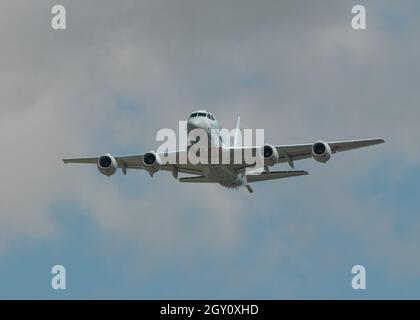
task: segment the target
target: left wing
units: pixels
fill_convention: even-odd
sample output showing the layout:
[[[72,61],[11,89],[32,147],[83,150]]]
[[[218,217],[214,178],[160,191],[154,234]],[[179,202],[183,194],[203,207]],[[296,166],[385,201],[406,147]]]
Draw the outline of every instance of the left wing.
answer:
[[[281,145],[274,146],[279,156],[277,163],[289,163],[290,167],[294,167],[294,161],[297,160],[312,158],[312,148],[314,144]],[[362,140],[351,140],[347,141],[325,142],[330,148],[332,153],[341,152],[374,145],[384,143],[384,139],[366,139]],[[236,152],[242,152],[243,154],[242,160],[245,158],[245,152],[248,150],[255,156],[261,147],[235,147],[230,149],[230,158],[233,165],[233,160]],[[234,164],[238,171],[253,165],[246,165],[244,162],[240,164]]]
[[[298,144],[296,145],[287,145],[275,146],[279,154],[279,163],[305,159],[312,157],[312,148],[313,144]],[[330,147],[332,153],[341,152],[374,145],[384,143],[384,139],[366,139],[362,140],[339,141],[333,142],[326,142]]]

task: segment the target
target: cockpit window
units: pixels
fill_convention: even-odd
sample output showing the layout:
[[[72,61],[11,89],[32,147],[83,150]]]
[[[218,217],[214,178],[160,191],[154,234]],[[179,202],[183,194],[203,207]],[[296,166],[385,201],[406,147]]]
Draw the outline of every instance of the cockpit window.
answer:
[[[199,112],[198,115],[200,117],[206,117],[206,113]]]
[[[193,117],[197,117],[197,113],[192,113],[190,117],[192,118]]]
[[[210,115],[212,120],[215,120],[214,116],[212,115]]]
[[[207,114],[207,118],[211,119],[212,121],[212,118],[210,114]]]

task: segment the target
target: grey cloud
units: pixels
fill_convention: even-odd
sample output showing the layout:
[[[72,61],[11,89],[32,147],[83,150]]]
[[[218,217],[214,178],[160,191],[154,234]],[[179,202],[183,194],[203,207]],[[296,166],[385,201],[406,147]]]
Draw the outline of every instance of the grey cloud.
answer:
[[[355,33],[350,27],[352,1],[326,1],[309,4],[305,1],[122,1],[117,5],[112,1],[66,1],[68,30],[54,33],[49,26],[52,1],[3,1],[0,5],[0,40],[5,44],[0,61],[0,100],[0,148],[7,157],[7,165],[0,169],[2,195],[0,225],[2,248],[26,238],[59,237],[51,204],[70,198],[88,208],[101,229],[115,236],[145,244],[158,252],[165,252],[170,245],[179,241],[175,252],[194,253],[203,248],[239,248],[249,221],[258,218],[248,209],[247,195],[207,186],[196,188],[166,182],[169,175],[150,182],[148,176],[135,173],[140,194],[128,196],[113,183],[95,175],[95,168],[63,167],[60,157],[106,152],[113,148],[142,152],[154,147],[155,131],[161,127],[177,128],[177,120],[183,119],[193,108],[204,107],[210,109],[226,126],[233,126],[236,115],[241,115],[244,127],[266,128],[266,138],[273,143],[298,143],[321,139],[340,139],[385,136],[387,144],[377,149],[337,158],[338,163],[322,170],[307,161],[303,164],[314,171],[314,177],[330,181],[331,192],[319,187],[316,179],[289,183],[294,193],[310,195],[301,218],[316,223],[311,216],[312,205],[317,204],[317,213],[347,232],[362,231],[364,242],[370,242],[368,227],[380,218],[381,207],[378,203],[357,205],[358,199],[346,198],[352,193],[353,181],[369,171],[384,157],[395,156],[405,164],[417,164],[419,157],[418,141],[419,95],[416,87],[419,79],[418,48],[418,13],[411,9],[414,2],[408,1],[404,8],[378,1],[368,1],[368,31]],[[298,241],[297,222],[292,220],[285,228],[267,236],[267,248],[276,248],[287,256],[293,255],[293,250],[282,251],[285,243],[274,240],[283,232],[292,237],[295,250],[310,250],[309,240],[316,240],[316,232],[306,223],[306,238]],[[378,231],[401,256],[402,261],[409,259],[409,250],[418,241],[413,229],[406,242],[396,237],[392,224],[396,214],[391,212],[377,227]],[[327,194],[336,201],[343,201],[348,209],[338,212],[324,202],[317,202]],[[378,253],[389,262],[388,254],[380,249],[380,243],[375,242],[366,249]],[[122,110],[117,100],[122,97],[130,100],[132,111]],[[284,181],[279,189],[285,198],[294,196]],[[393,13],[405,19],[405,23],[386,22]],[[159,202],[161,189],[170,195],[165,203]],[[274,185],[256,187],[257,191],[268,192]],[[260,205],[265,197],[257,194],[254,200]],[[268,210],[276,205],[270,194]],[[362,162],[357,169],[351,164],[359,158]],[[411,265],[418,266],[419,262],[413,258]],[[191,244],[191,237],[201,240]],[[167,212],[168,203],[175,207]],[[195,211],[205,212],[197,217]]]

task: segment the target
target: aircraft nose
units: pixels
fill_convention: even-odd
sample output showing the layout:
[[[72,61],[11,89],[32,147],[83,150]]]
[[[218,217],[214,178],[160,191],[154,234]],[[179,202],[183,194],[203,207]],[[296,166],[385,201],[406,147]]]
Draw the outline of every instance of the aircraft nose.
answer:
[[[188,132],[189,132],[194,129],[206,129],[206,124],[204,120],[203,122],[203,119],[199,117],[192,117],[194,118],[190,118],[187,123],[187,128]]]

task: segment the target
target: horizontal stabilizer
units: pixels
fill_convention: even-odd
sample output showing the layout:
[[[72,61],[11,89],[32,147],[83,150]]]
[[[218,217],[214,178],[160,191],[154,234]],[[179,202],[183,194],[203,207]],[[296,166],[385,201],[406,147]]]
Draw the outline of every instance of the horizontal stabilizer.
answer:
[[[281,171],[263,172],[262,174],[254,175],[253,174],[247,175],[247,180],[249,183],[262,181],[269,180],[285,178],[298,176],[307,175],[308,175],[308,171],[299,170],[297,171]]]
[[[209,183],[214,182],[209,180],[206,177],[202,176],[195,176],[193,177],[185,177],[179,178],[179,182],[194,183]]]

